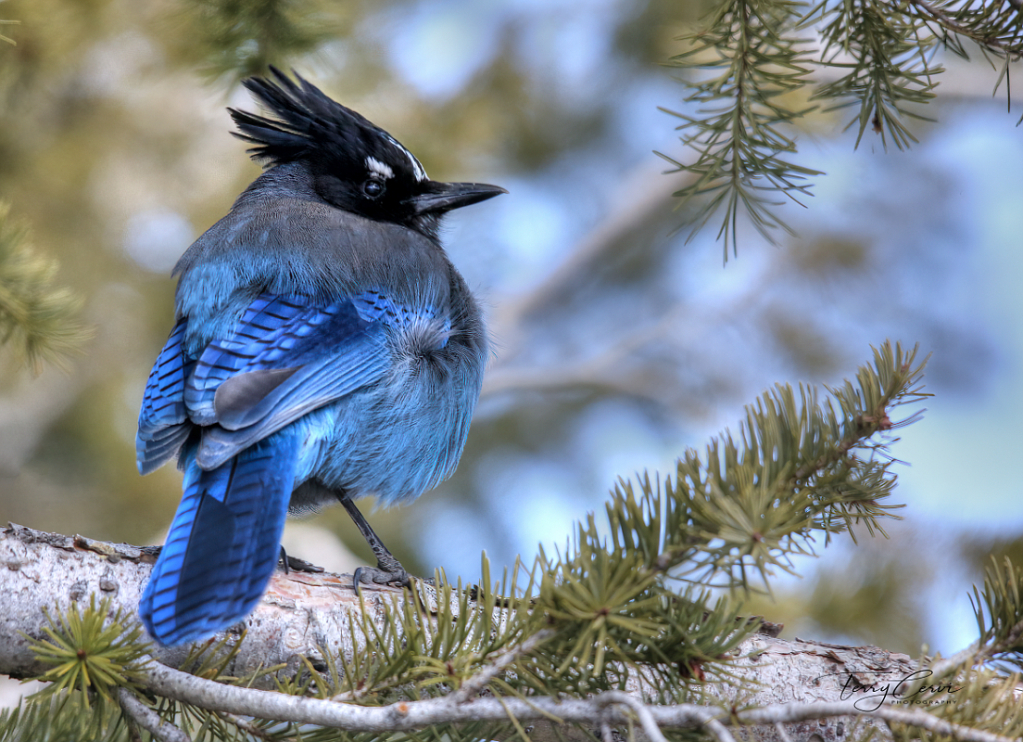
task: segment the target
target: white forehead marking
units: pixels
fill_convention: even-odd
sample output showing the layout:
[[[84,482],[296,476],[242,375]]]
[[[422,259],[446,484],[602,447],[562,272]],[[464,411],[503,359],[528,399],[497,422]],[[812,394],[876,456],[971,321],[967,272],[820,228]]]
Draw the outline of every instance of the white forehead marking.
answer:
[[[394,174],[392,169],[386,164],[371,156],[366,158],[366,166],[369,171],[378,175],[385,179],[392,178]]]
[[[426,171],[416,157],[403,146],[394,139],[388,135],[387,138],[393,144],[402,152],[406,155],[410,162],[417,181],[424,181],[428,179]]]

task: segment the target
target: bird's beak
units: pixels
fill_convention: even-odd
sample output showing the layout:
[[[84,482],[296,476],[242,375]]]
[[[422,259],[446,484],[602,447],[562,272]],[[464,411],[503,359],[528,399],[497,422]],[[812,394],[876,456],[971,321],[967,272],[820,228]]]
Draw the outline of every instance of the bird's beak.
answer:
[[[473,183],[450,183],[430,181],[426,191],[410,199],[417,215],[435,212],[443,212],[477,203],[508,192],[503,188],[493,185]]]

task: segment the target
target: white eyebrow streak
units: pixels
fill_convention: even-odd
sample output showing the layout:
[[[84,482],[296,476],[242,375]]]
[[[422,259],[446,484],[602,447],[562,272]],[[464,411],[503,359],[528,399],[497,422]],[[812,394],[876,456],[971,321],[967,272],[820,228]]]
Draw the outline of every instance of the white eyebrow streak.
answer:
[[[423,166],[413,154],[393,138],[388,135],[389,141],[405,154],[409,160],[416,179],[421,182],[429,179]]]
[[[394,173],[391,167],[371,156],[366,158],[366,166],[369,171],[378,175],[385,179],[393,178]]]
[[[424,168],[417,158],[409,152],[405,150],[411,162],[417,181],[424,181],[429,179]]]

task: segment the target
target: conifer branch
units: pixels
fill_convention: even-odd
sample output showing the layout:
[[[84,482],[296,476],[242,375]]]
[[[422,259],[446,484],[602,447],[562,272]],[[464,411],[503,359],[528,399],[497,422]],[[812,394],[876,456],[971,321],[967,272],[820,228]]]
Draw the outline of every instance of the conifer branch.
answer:
[[[668,61],[674,67],[718,71],[716,77],[689,84],[693,91],[686,99],[700,105],[698,118],[662,108],[685,122],[676,129],[685,132],[681,142],[698,154],[691,165],[658,153],[676,168],[670,172],[688,171],[696,178],[674,193],[682,209],[695,197],[706,196],[707,201],[696,209],[694,220],[699,230],[719,207],[725,216],[717,236],[724,242],[724,261],[728,260],[729,244],[735,254],[739,213],[743,211],[760,234],[773,243],[773,228],[790,229],[775,213],[769,193],[782,194],[799,204],[797,195],[810,195],[805,179],[822,173],[779,158],[780,153],[795,153],[795,142],[783,133],[781,126],[809,113],[813,107],[794,109],[783,101],[805,85],[809,59],[800,40],[791,36],[805,4],[788,0],[743,0],[721,4],[703,30],[682,37],[692,48]]]
[[[966,742],[1018,742],[1021,737],[1003,735],[947,721],[925,711],[913,709],[903,709],[882,705],[872,710],[859,709],[855,701],[843,701],[835,703],[791,704],[740,711],[736,714],[744,724],[787,723],[838,716],[853,715],[870,716],[943,735]]]
[[[881,137],[882,145],[886,148],[889,137],[898,149],[904,149],[918,140],[902,121],[907,117],[927,120],[905,104],[925,104],[935,97],[933,91],[937,84],[933,78],[944,70],[932,62],[937,40],[918,18],[893,12],[887,2],[880,0],[857,0],[849,3],[820,3],[824,43],[821,55],[822,63],[850,71],[838,80],[820,87],[812,97],[837,101],[824,111],[859,105],[859,112],[846,127],[858,124],[857,147],[868,126]],[[851,57],[853,61],[835,61],[840,53]]]
[[[544,641],[553,636],[554,632],[545,630],[535,634],[516,646],[501,654],[484,667],[475,675],[464,681],[459,689],[451,695],[456,702],[463,703],[469,701],[472,697],[482,692],[492,680],[512,665],[522,656],[532,651]]]
[[[263,74],[270,64],[285,67],[288,60],[307,54],[340,35],[339,19],[346,15],[340,5],[314,0],[262,0],[258,3],[229,0],[184,0],[178,14],[190,37],[181,43],[181,52],[195,57],[204,71],[212,77],[231,76],[235,81],[256,74]]]
[[[453,696],[414,701],[402,701],[384,706],[366,707],[223,685],[151,663],[146,669],[145,686],[155,694],[199,707],[256,717],[354,731],[381,733],[424,729],[434,725],[501,721],[510,713],[521,723],[558,720],[562,723],[587,724],[598,720],[614,727],[628,724],[628,714],[615,708],[622,705],[636,715],[650,740],[664,740],[661,729],[708,729],[721,742],[735,742],[727,727],[761,726],[840,717],[869,717],[902,724],[967,742],[1018,742],[1019,738],[998,734],[948,721],[921,710],[905,710],[881,704],[870,710],[855,700],[831,702],[772,704],[763,707],[725,710],[690,704],[652,705],[619,691],[609,691],[587,698],[478,698],[460,704]]]
[[[53,285],[57,266],[56,262],[39,255],[29,243],[27,230],[11,218],[9,206],[0,201],[0,345],[9,345],[37,371],[43,361],[59,362],[84,339],[85,333],[76,318],[80,305],[79,300],[68,290]]]
[[[4,35],[0,34],[0,42],[4,42],[16,46],[15,40],[8,37]],[[10,20],[0,19],[0,25],[18,25],[20,22],[16,20]]]
[[[1016,568],[1007,556],[1000,565],[994,558],[987,568],[983,587],[979,591],[975,586],[971,600],[980,636],[976,644],[971,659],[973,664],[995,660],[1023,669],[1023,569]]]
[[[1007,3],[992,3],[981,0],[970,0],[963,2],[920,0],[909,0],[910,10],[917,9],[921,17],[937,25],[943,45],[959,55],[968,58],[960,37],[973,41],[984,51],[1011,61],[1018,61],[1023,55],[1023,22],[1018,4],[1011,0]]]
[[[784,725],[780,722],[775,722],[773,726],[774,726],[775,731],[779,738],[780,742],[792,742],[792,740],[785,729]]]
[[[652,742],[667,742],[648,706],[637,698],[622,691],[607,691],[599,697],[600,708],[606,711],[616,705],[621,705],[626,707],[634,713],[647,737]],[[734,742],[730,734],[724,729],[724,737],[715,730],[715,735],[720,742]]]
[[[237,715],[221,712],[217,715],[241,731],[257,739],[273,742],[278,738]]]
[[[997,39],[985,34],[981,34],[972,29],[960,24],[941,9],[924,0],[909,0],[910,3],[920,9],[926,16],[939,23],[941,27],[957,35],[965,37],[994,50],[1002,51],[1007,48]]]
[[[964,40],[978,44],[982,53],[1003,59],[994,90],[1009,76],[1009,63],[1023,59],[1023,16],[1017,3],[945,0],[821,0],[812,6],[788,0],[745,0],[718,3],[698,30],[679,38],[689,48],[667,62],[694,75],[681,81],[692,91],[685,100],[699,105],[694,116],[663,109],[683,119],[681,143],[693,158],[661,156],[696,180],[675,192],[680,207],[691,210],[681,226],[693,226],[691,237],[717,213],[724,215],[717,239],[723,239],[727,262],[729,241],[735,256],[739,211],[772,243],[776,226],[791,232],[775,209],[782,204],[771,196],[785,196],[794,201],[810,192],[805,180],[821,172],[779,158],[796,152],[796,126],[818,106],[797,106],[802,87],[813,83],[818,71],[828,67],[844,72],[838,79],[819,86],[809,100],[822,102],[824,112],[849,107],[859,108],[845,128],[857,125],[856,147],[869,129],[880,137],[882,145],[903,149],[917,141],[908,119],[930,120],[920,110],[934,98],[941,69],[934,56],[941,47],[968,59]],[[820,48],[796,34],[813,25],[820,35]],[[698,76],[702,68],[720,72],[708,80]]]
[[[690,450],[678,462],[676,477],[659,483],[645,476],[635,484],[622,479],[607,507],[614,549],[641,556],[647,569],[671,573],[704,584],[749,588],[749,569],[758,574],[765,587],[774,568],[788,571],[789,554],[812,554],[811,542],[817,530],[827,537],[862,523],[870,533],[884,530],[879,520],[897,507],[883,504],[895,485],[888,448],[895,440],[892,431],[919,418],[919,412],[898,423],[891,420],[896,408],[925,398],[920,383],[924,363],[916,362],[916,350],[906,352],[898,345],[886,344],[874,352],[874,364],[860,368],[855,381],[828,390],[832,400],[821,404],[815,388],[800,386],[798,399],[791,387],[778,385],[748,409],[737,438],[727,433],[711,441],[704,457]],[[595,544],[603,537],[592,525],[580,531],[580,542]],[[655,528],[643,527],[644,513],[663,513]]]
[[[190,738],[179,728],[161,719],[157,713],[143,703],[127,688],[122,687],[117,690],[118,701],[127,716],[144,729],[150,732],[158,742],[190,742]]]

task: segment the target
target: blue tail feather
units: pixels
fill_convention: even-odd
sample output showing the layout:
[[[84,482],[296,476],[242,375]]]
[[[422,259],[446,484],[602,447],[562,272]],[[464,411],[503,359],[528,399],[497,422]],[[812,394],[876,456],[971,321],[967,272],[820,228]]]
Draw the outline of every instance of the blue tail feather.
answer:
[[[185,493],[140,604],[140,614],[149,633],[163,645],[175,645],[201,638],[244,618],[257,604],[278,561],[281,535],[294,482],[300,442],[294,434],[282,433],[261,441],[213,471],[203,471],[193,461],[186,472]]]

